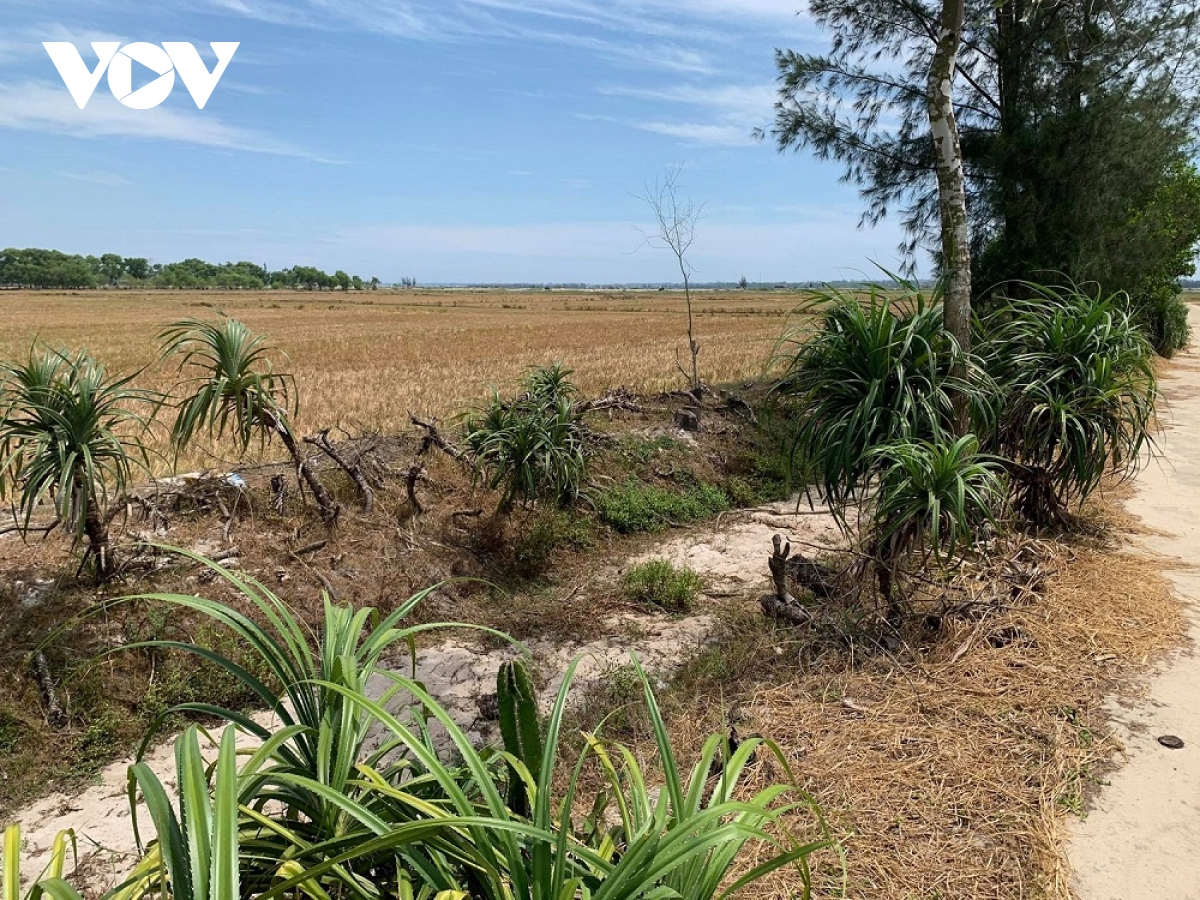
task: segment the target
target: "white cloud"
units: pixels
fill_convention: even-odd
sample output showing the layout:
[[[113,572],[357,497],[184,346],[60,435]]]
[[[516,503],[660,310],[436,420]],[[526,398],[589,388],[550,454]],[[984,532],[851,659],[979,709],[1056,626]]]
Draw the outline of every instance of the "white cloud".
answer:
[[[638,129],[667,136],[679,138],[693,143],[717,146],[743,146],[754,143],[749,130],[735,125],[726,125],[706,123],[687,122],[635,121],[628,124]]]
[[[120,175],[107,173],[83,173],[67,171],[57,171],[54,176],[61,178],[108,187],[130,186],[132,182]]]
[[[623,124],[642,130],[674,137],[694,143],[716,146],[742,146],[754,143],[752,130],[770,121],[777,88],[770,84],[741,85],[737,84],[713,85],[683,84],[658,88],[623,86],[603,87],[599,92],[604,95],[644,100],[662,104],[672,104],[688,107],[701,113],[702,118],[698,121],[692,116],[675,121],[658,118],[647,120],[625,120]]]
[[[125,42],[123,36],[91,29],[82,29],[72,28],[60,23],[51,23],[43,25],[16,29],[6,29],[0,40],[0,62],[9,63],[39,57],[49,62],[41,42],[50,41],[67,41],[75,44],[86,59],[91,52],[89,42],[112,41]]]
[[[103,90],[98,90],[83,110],[78,109],[64,87],[42,82],[26,82],[18,85],[0,84],[0,127],[64,134],[85,138],[119,137],[176,142],[223,149],[297,157],[325,163],[336,162],[265,134],[227,124],[209,113],[180,111],[165,106],[147,110],[134,110],[123,106]]]
[[[643,67],[688,73],[705,73],[715,71],[728,46],[731,20],[737,23],[737,33],[755,30],[778,38],[787,35],[786,24],[797,19],[793,4],[804,0],[436,0],[303,0],[297,4],[278,0],[208,0],[221,10],[277,24],[366,31],[412,40],[458,41],[471,39],[520,40],[579,47],[602,57]]]
[[[502,27],[516,16],[647,34],[679,34],[705,27],[714,38],[726,33],[725,24],[733,17],[742,24],[775,27],[796,19],[804,0],[301,0],[298,4],[281,0],[209,0],[215,7],[250,17],[279,23],[312,24],[317,21],[338,20],[397,34],[424,36],[485,32],[490,27]]]
[[[604,87],[599,90],[600,94],[711,107],[727,114],[731,112],[742,113],[750,109],[758,113],[771,110],[778,90],[772,83],[750,85],[695,85],[691,84],[657,88],[622,86]]]

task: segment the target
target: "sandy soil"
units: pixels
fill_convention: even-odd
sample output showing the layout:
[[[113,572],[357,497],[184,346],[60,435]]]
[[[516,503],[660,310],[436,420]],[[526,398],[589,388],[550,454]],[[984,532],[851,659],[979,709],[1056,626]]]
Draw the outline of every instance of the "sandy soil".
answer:
[[[691,567],[705,579],[705,592],[714,597],[737,598],[752,602],[769,586],[766,563],[773,533],[782,532],[795,541],[819,546],[833,541],[837,532],[827,514],[797,513],[794,501],[724,515],[710,526],[668,539],[648,554],[629,559],[612,577],[619,577],[621,569],[654,555]],[[78,841],[80,868],[75,882],[94,888],[111,884],[137,857],[126,790],[129,759],[104,768],[94,785],[76,794],[55,793],[25,807],[13,818],[21,825],[23,842],[22,876],[34,879],[45,867],[53,840],[60,830],[73,829]],[[572,688],[578,692],[627,662],[633,650],[651,673],[668,674],[708,639],[716,622],[702,611],[682,618],[628,609],[604,621],[604,637],[588,642],[527,641],[539,677],[542,704],[549,705],[572,658],[583,657]],[[482,741],[492,737],[493,723],[482,714],[478,699],[494,691],[496,675],[502,662],[513,655],[512,649],[484,650],[459,636],[418,653],[416,676],[471,736]],[[168,741],[150,750],[146,761],[173,790],[173,743]],[[403,654],[388,662],[397,672],[411,673],[411,661]],[[262,713],[258,721],[268,724],[272,717]],[[251,746],[249,737],[238,745]]]
[[[1200,657],[1191,649],[1177,655],[1161,668],[1135,702],[1112,701],[1112,716],[1125,751],[1123,763],[1101,790],[1086,818],[1076,826],[1068,855],[1075,872],[1074,888],[1080,900],[1200,900]],[[1196,506],[1200,498],[1200,348],[1195,347],[1172,362],[1162,381],[1169,408],[1160,442],[1161,455],[1136,480],[1136,493],[1127,505],[1154,532],[1139,539],[1144,551],[1169,557],[1170,576],[1190,611],[1192,643],[1200,642],[1200,519]],[[1168,749],[1157,740],[1171,734],[1185,742],[1181,749]],[[1200,307],[1191,307],[1192,328],[1200,333]]]

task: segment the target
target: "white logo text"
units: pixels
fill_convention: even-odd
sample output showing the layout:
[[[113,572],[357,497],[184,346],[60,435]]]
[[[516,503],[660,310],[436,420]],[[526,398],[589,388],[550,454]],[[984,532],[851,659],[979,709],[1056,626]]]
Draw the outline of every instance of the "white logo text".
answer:
[[[69,42],[42,42],[79,109],[84,109],[106,71],[111,92],[126,107],[142,110],[153,108],[163,102],[171,93],[177,73],[198,107],[203,109],[238,47],[240,42],[209,42],[218,62],[210,73],[193,44],[185,42],[164,42],[160,45],[138,42],[122,45],[118,42],[90,42],[99,60],[94,70],[89,70],[74,44]],[[135,62],[151,70],[157,77],[137,89],[133,89],[133,66]]]

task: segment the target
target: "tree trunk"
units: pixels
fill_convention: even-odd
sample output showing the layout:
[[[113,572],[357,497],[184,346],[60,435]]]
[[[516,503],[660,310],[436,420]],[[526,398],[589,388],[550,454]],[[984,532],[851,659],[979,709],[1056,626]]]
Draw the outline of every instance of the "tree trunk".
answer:
[[[94,498],[89,497],[85,511],[84,530],[89,542],[89,547],[95,558],[97,579],[102,582],[107,581],[115,571],[115,562],[109,543],[109,532],[107,523]]]
[[[295,464],[299,475],[311,490],[319,508],[323,520],[327,525],[336,522],[341,509],[312,470],[307,460],[305,460],[287,424],[276,417],[273,421],[274,429],[279,435]]]
[[[1025,14],[1024,0],[1010,0],[995,7],[997,72],[1000,113],[999,136],[1001,155],[999,160],[1001,217],[1003,222],[1004,264],[1000,274],[1005,281],[1013,275],[1011,260],[1022,257],[1027,244],[1026,227],[1018,213],[1018,205],[1021,201],[1024,163],[1018,142],[1023,128],[1024,113],[1021,87],[1025,65],[1021,33]],[[993,286],[980,284],[980,289]]]
[[[963,24],[965,0],[943,0],[937,39],[928,75],[927,94],[928,114],[934,143],[941,231],[941,269],[945,281],[944,312],[945,328],[956,340],[963,352],[969,351],[971,342],[971,266],[964,169],[959,136],[953,105],[953,80]],[[969,406],[967,396],[961,391],[955,393],[955,428],[959,435],[969,430]],[[955,366],[954,374],[964,380],[967,374],[965,360]]]
[[[694,336],[693,323],[693,314],[690,290],[690,278],[682,259],[680,263],[684,281],[687,316],[687,331],[691,361],[691,391],[694,397],[698,400],[702,399],[701,385],[698,373],[698,358],[700,347]]]

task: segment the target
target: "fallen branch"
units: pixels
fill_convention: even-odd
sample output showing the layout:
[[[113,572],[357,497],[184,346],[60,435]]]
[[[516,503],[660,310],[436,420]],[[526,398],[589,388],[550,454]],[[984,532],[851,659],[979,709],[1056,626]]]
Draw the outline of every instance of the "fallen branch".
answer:
[[[768,617],[798,626],[812,624],[813,616],[803,607],[794,603],[787,603],[780,601],[773,593],[760,596],[760,605],[764,614]]]
[[[48,663],[43,652],[39,650],[34,655],[32,661],[35,675],[47,709],[47,721],[53,727],[60,727],[66,723],[67,717],[59,704],[55,687],[49,671]]]
[[[53,522],[45,526],[32,526],[27,528],[18,524],[0,529],[0,536],[15,532],[24,535],[33,532],[39,532],[45,535],[52,531],[61,524],[61,520],[56,518]]]
[[[426,433],[421,446],[418,450],[416,456],[420,457],[427,453],[431,446],[435,446],[469,469],[474,469],[469,455],[446,440],[438,428],[436,419],[425,421],[414,414],[410,413],[410,422],[417,427],[424,429]]]
[[[469,472],[474,472],[473,463],[468,453],[450,443],[441,433],[437,426],[437,419],[432,419],[427,421],[410,412],[410,423],[424,430],[425,434],[404,477],[407,495],[416,515],[421,515],[426,511],[417,494],[417,487],[420,481],[426,478],[422,459],[432,448],[436,447],[458,462]]]
[[[751,424],[758,425],[758,419],[753,407],[746,401],[737,395],[729,394],[726,397],[726,408],[738,415]]]
[[[412,505],[416,515],[422,515],[425,510],[423,505],[418,498],[416,490],[418,482],[424,477],[424,465],[418,461],[415,460],[406,473],[405,478],[406,491],[409,500]]]
[[[322,520],[326,526],[334,526],[340,513],[340,507],[321,482],[308,460],[302,455],[287,421],[274,411],[268,411],[267,415],[268,423],[284,444],[296,467],[296,472],[302,496],[306,482],[318,506]]]
[[[340,603],[340,598],[332,583],[323,573],[314,570],[313,573],[320,583],[331,601],[335,603]]]
[[[640,412],[644,409],[637,402],[636,395],[623,388],[607,391],[602,397],[583,401],[575,407],[579,414],[609,410],[620,410],[632,412]]]
[[[344,458],[329,440],[329,428],[319,431],[316,435],[303,438],[304,443],[316,446],[344,471],[349,475],[356,485],[362,497],[365,512],[370,513],[373,509],[375,497],[374,492],[357,461],[352,463]]]

